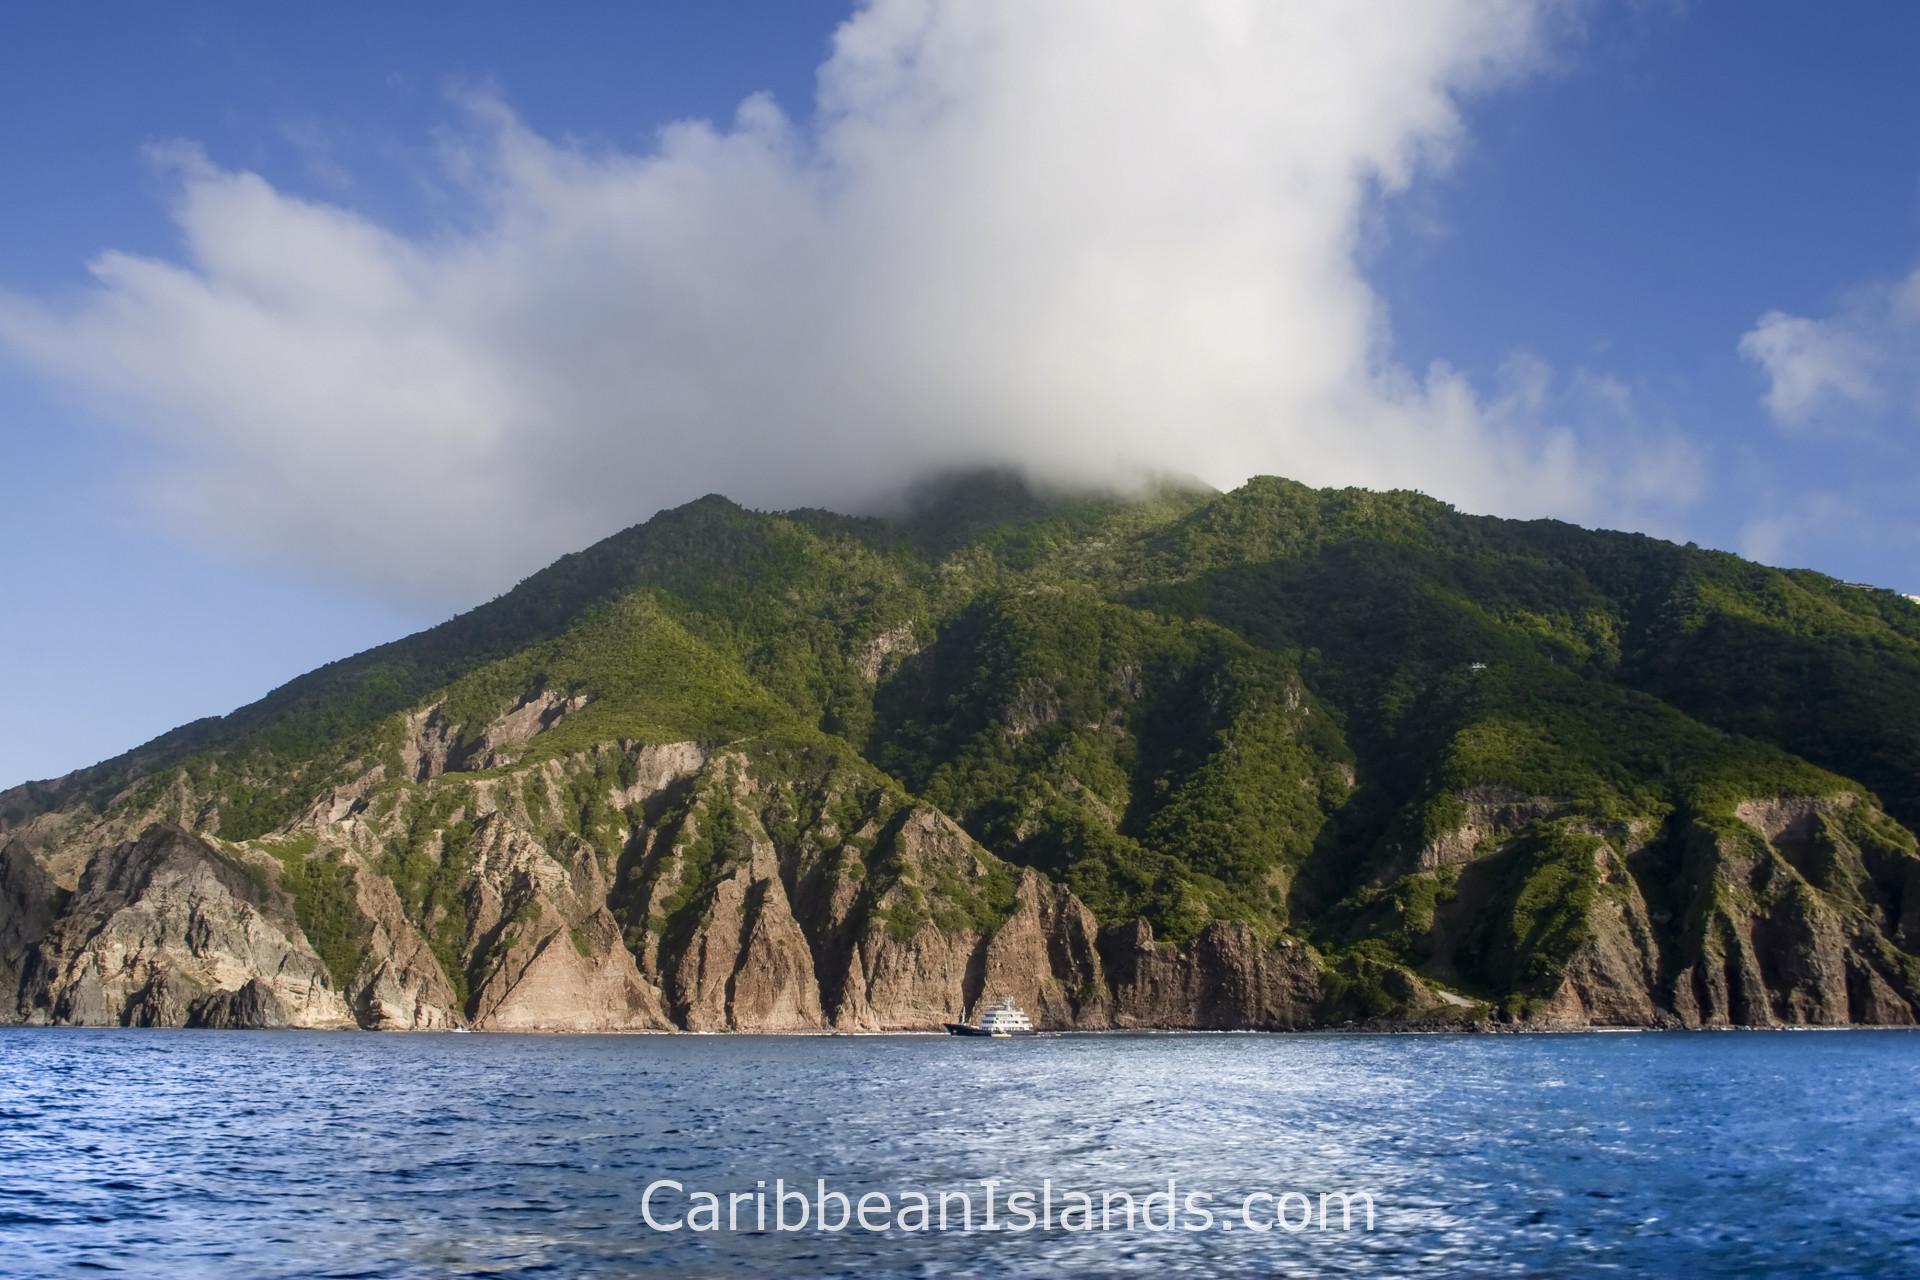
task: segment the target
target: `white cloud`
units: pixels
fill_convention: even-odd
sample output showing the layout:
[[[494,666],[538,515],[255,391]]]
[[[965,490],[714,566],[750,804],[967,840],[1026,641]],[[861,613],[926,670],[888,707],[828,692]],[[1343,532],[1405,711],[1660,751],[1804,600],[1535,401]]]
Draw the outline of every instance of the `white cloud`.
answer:
[[[1740,354],[1762,367],[1770,382],[1762,401],[1778,423],[1789,428],[1875,424],[1888,417],[1920,423],[1920,269],[1900,281],[1856,289],[1831,316],[1815,319],[1769,310],[1739,342]]]
[[[1777,310],[1767,312],[1739,342],[1740,354],[1763,367],[1771,385],[1762,400],[1776,420],[1791,427],[1805,424],[1818,410],[1831,405],[1863,407],[1876,403],[1880,394],[1873,373],[1874,356],[1871,345],[1842,325],[1789,315]]]
[[[1386,316],[1355,260],[1378,200],[1443,164],[1462,137],[1458,102],[1535,67],[1545,18],[1531,0],[1436,0],[1381,10],[1343,3],[1156,5],[879,2],[844,24],[820,73],[814,123],[797,127],[765,96],[747,98],[731,124],[675,123],[643,155],[560,144],[532,133],[499,101],[473,98],[442,160],[462,207],[437,234],[406,237],[343,206],[307,201],[178,146],[163,155],[177,177],[178,262],[104,253],[91,264],[93,287],[57,302],[0,295],[0,343],[160,445],[151,493],[172,519],[211,542],[390,591],[458,603],[649,512],[713,489],[756,505],[856,503],[936,466],[1012,459],[1048,477],[1097,480],[1168,468],[1227,485],[1264,470],[1308,481],[1417,486],[1475,509],[1584,518],[1630,517],[1691,498],[1690,455],[1639,441],[1621,388],[1521,363],[1485,393],[1445,366],[1418,375],[1392,362]]]

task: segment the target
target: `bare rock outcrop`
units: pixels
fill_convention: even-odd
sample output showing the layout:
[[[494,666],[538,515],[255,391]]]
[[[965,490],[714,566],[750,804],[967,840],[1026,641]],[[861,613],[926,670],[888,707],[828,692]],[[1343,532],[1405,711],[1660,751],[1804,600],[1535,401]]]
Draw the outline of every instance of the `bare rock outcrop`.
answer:
[[[1819,891],[1807,877],[1815,868],[1816,832],[1836,857],[1858,859],[1858,851],[1844,848],[1844,837],[1821,818],[1830,806],[1812,798],[1795,801],[1748,802],[1737,811],[1744,828],[1697,826],[1688,834],[1685,865],[1697,890],[1689,907],[1698,924],[1697,934],[1683,940],[1682,966],[1673,991],[1673,1008],[1683,1024],[1704,1026],[1841,1025],[1854,1020],[1849,988],[1851,932],[1874,928],[1862,912],[1849,922],[1834,898]]]
[[[279,1025],[318,1027],[354,1025],[351,1014],[288,911],[238,864],[200,838],[177,827],[156,824],[140,838],[102,850],[88,866],[64,914],[27,954],[18,993],[24,1019],[88,1025],[188,1025],[198,1017],[221,1020],[225,1026],[251,1016]]]
[[[511,952],[494,972],[479,995],[475,1024],[487,1030],[595,1032],[672,1030],[674,1026],[662,1010],[660,991],[640,973],[610,917],[599,911],[585,926],[553,927],[532,942]]]
[[[1021,872],[1013,913],[986,939],[980,985],[965,1013],[970,1018],[1005,997],[1013,998],[1035,1018],[1037,1025],[1094,1029],[1111,1024],[1111,1004],[1098,948],[1098,926],[1091,912],[1066,889],[1028,869]]]
[[[292,1025],[292,1017],[269,981],[256,977],[237,989],[213,991],[196,999],[188,1006],[187,1025],[211,1029],[278,1029]]]
[[[566,694],[554,689],[536,688],[528,691],[507,711],[477,728],[452,721],[444,702],[437,702],[405,716],[400,747],[402,776],[423,783],[448,772],[490,769],[511,762],[512,748],[525,744],[589,702],[586,694]]]
[[[1466,790],[1455,797],[1462,810],[1459,821],[1449,829],[1427,842],[1418,852],[1417,869],[1428,870],[1469,862],[1484,850],[1497,848],[1504,839],[1532,822],[1551,815],[1562,807],[1549,797],[1529,796],[1492,786],[1479,786]]]
[[[854,667],[869,684],[876,683],[885,675],[918,652],[922,647],[917,640],[915,630],[911,623],[901,623],[884,631],[865,644],[854,657]]]
[[[29,951],[49,932],[61,911],[67,896],[24,845],[16,840],[0,844],[0,1000],[19,989],[21,968]]]
[[[1528,1020],[1535,1025],[1565,1027],[1650,1027],[1672,1020],[1660,1000],[1662,956],[1646,900],[1619,853],[1609,844],[1600,844],[1593,855],[1603,891],[1596,895],[1587,920],[1589,939],[1570,960],[1558,989],[1531,1009]]]
[[[1846,827],[1845,817],[1858,801],[1845,793],[1829,797],[1769,797],[1741,802],[1729,820],[1690,817],[1668,836],[1665,850],[1652,846],[1627,860],[1605,845],[1596,853],[1602,886],[1584,920],[1585,940],[1566,965],[1558,988],[1526,1010],[1528,1024],[1551,1026],[1777,1026],[1914,1025],[1920,1018],[1920,992],[1894,946],[1906,907],[1898,880],[1888,889]],[[1649,893],[1664,898],[1663,910],[1650,903]]]
[[[1850,796],[1757,798],[1725,813],[1592,824],[1536,797],[1476,792],[1461,832],[1412,873],[1435,892],[1424,948],[1407,961],[1334,953],[1218,920],[1182,943],[1160,941],[1145,921],[1104,928],[1064,884],[999,860],[949,817],[827,746],[731,747],[616,741],[475,777],[450,768],[464,749],[420,712],[414,762],[428,780],[385,782],[379,767],[339,780],[276,832],[234,844],[162,820],[129,837],[135,815],[22,823],[0,845],[0,987],[22,1021],[220,1027],[770,1032],[935,1030],[1011,996],[1045,1028],[1289,1029],[1353,1020],[1455,1025],[1488,1016],[1491,1006],[1458,991],[1523,991],[1496,1012],[1532,1027],[1913,1024],[1920,1019],[1920,992],[1897,947],[1920,926],[1920,859]],[[217,817],[178,780],[141,811]],[[521,702],[502,740],[537,728],[560,703]],[[56,872],[89,848],[82,872],[64,885]]]
[[[1309,947],[1288,938],[1266,947],[1248,926],[1223,922],[1210,923],[1189,945],[1158,945],[1146,921],[1110,929],[1101,936],[1101,949],[1113,987],[1113,1024],[1123,1027],[1280,1030],[1313,1025],[1320,1002],[1323,967]]]
[[[386,1030],[444,1030],[464,1022],[459,1001],[425,937],[408,917],[391,882],[381,875],[357,875],[355,908],[370,930],[365,957],[357,977],[353,1002],[356,1019],[362,1027]]]
[[[676,1021],[690,1031],[744,1030],[759,1031],[815,1030],[826,1026],[808,940],[796,922],[768,846],[756,846],[752,857],[714,886],[688,939],[669,971],[668,995]]]
[[[352,928],[362,959],[343,1000],[295,923],[273,859],[242,845],[243,858],[172,826],[99,855],[65,916],[14,909],[6,919],[15,934],[47,927],[22,997],[38,1020],[222,1027],[344,1025],[391,1029],[798,1031],[937,1029],[1011,996],[1047,1027],[1171,1026],[1272,1027],[1306,1024],[1317,992],[1318,960],[1296,943],[1262,948],[1249,931],[1221,925],[1181,948],[1132,932],[1119,952],[1072,892],[1030,869],[1007,868],[941,812],[912,803],[892,814],[860,776],[830,779],[852,819],[818,814],[795,836],[782,834],[799,790],[756,778],[750,757],[713,754],[698,745],[618,743],[511,778],[455,782],[427,715],[414,764],[433,776],[393,809],[378,805],[373,782],[347,784],[351,803],[315,803],[300,818],[310,857],[350,866]],[[594,837],[540,828],[586,776],[619,773],[605,800],[632,825]],[[8,853],[0,877],[24,902],[57,896],[30,856]],[[607,837],[620,840],[647,890],[638,902],[622,898]],[[415,849],[403,896],[387,859],[396,842]],[[439,827],[424,840],[406,834],[428,813]],[[423,889],[441,876],[459,891]],[[684,809],[656,804],[674,793]]]

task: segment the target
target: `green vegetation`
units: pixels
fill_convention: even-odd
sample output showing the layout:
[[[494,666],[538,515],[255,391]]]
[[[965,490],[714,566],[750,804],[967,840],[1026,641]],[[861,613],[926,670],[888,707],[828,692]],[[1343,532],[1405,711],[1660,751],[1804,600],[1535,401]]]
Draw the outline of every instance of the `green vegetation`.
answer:
[[[311,831],[288,839],[269,843],[263,847],[279,861],[283,870],[282,884],[292,896],[299,926],[324,964],[337,991],[350,991],[365,941],[365,927],[355,905],[354,871],[333,853],[316,856],[316,836]]]
[[[1168,620],[1104,600],[1083,586],[1054,584],[990,593],[954,619],[924,666],[885,687],[877,701],[870,756],[930,802],[952,814],[991,849],[1063,877],[1103,919],[1148,916],[1166,937],[1188,939],[1212,918],[1234,918],[1276,930],[1286,919],[1285,884],[1291,868],[1306,856],[1328,812],[1345,798],[1349,753],[1285,656],[1261,652],[1209,622]]]
[[[929,485],[886,521],[804,511],[765,516],[707,497],[561,560],[498,599],[426,632],[315,671],[227,718],[188,725],[55,791],[25,790],[11,802],[165,810],[180,787],[230,841],[283,831],[326,790],[385,769],[373,812],[400,827],[377,858],[464,1001],[485,958],[469,955],[473,784],[503,780],[550,843],[586,842],[615,881],[614,909],[636,953],[691,925],[705,900],[764,832],[786,864],[843,871],[896,935],[999,926],[1023,865],[1062,880],[1107,924],[1143,917],[1176,942],[1220,918],[1310,938],[1333,955],[1332,1003],[1362,1017],[1405,997],[1406,973],[1427,968],[1517,1008],[1551,993],[1617,876],[1714,947],[1718,852],[1746,836],[1733,811],[1752,798],[1827,796],[1837,803],[1789,871],[1898,937],[1920,820],[1920,608],[1894,596],[1637,536],[1469,516],[1415,492],[1320,491],[1265,477],[1223,496],[1171,483],[1132,499],[1048,493],[984,472]],[[284,840],[275,844],[302,922],[338,977],[352,968],[351,868]],[[737,777],[622,809],[629,743],[686,740],[740,752]],[[1000,859],[979,875],[904,859],[897,838],[915,804],[941,809]],[[1596,832],[1640,832],[1614,872],[1596,870]],[[431,745],[449,775],[422,782]],[[1436,866],[1441,847],[1472,865]],[[430,743],[417,717],[437,706]]]
[[[1564,976],[1566,965],[1590,939],[1589,920],[1601,882],[1595,858],[1602,842],[1596,836],[1560,822],[1537,829],[1500,856],[1507,865],[1500,868],[1507,881],[1496,911],[1486,916],[1488,939],[1483,971],[1496,975],[1496,985],[1513,992],[1520,999],[1551,994]]]
[[[472,878],[474,825],[470,819],[456,817],[463,805],[465,794],[453,786],[440,785],[416,794],[399,838],[386,844],[376,866],[393,884],[408,917],[421,931],[463,1009],[468,1007],[473,986],[466,946],[471,924],[468,893]]]

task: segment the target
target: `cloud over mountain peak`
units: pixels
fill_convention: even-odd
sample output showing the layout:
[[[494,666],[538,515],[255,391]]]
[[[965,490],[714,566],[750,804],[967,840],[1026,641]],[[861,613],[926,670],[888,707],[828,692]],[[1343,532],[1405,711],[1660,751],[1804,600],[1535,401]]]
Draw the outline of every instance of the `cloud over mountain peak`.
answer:
[[[1519,364],[1504,385],[1480,390],[1444,366],[1418,373],[1393,363],[1385,311],[1356,261],[1362,226],[1379,199],[1445,162],[1462,135],[1458,103],[1538,65],[1547,19],[1525,0],[1410,5],[1389,22],[1348,5],[946,5],[880,0],[843,24],[821,69],[812,118],[797,124],[764,94],[745,98],[731,123],[676,122],[642,153],[559,142],[532,131],[498,97],[464,96],[440,160],[458,209],[431,233],[406,234],[346,205],[306,199],[178,145],[162,148],[183,247],[175,261],[104,252],[89,287],[57,301],[0,294],[0,343],[155,444],[147,492],[176,524],[216,545],[409,597],[462,602],[654,509],[712,489],[760,505],[856,505],[938,467],[1005,461],[1047,478],[1099,482],[1176,469],[1225,486],[1262,470],[1320,482],[1422,487],[1483,511],[1599,518],[1687,497],[1685,453],[1641,450],[1605,386]]]

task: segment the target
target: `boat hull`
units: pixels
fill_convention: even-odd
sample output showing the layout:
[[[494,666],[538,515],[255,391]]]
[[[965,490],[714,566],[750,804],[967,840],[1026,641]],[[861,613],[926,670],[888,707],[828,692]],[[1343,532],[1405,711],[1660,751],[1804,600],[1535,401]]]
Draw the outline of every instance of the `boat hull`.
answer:
[[[959,1023],[945,1023],[945,1029],[949,1035],[989,1038],[1018,1038],[1035,1036],[1037,1032],[1033,1030],[989,1031],[975,1025]]]

